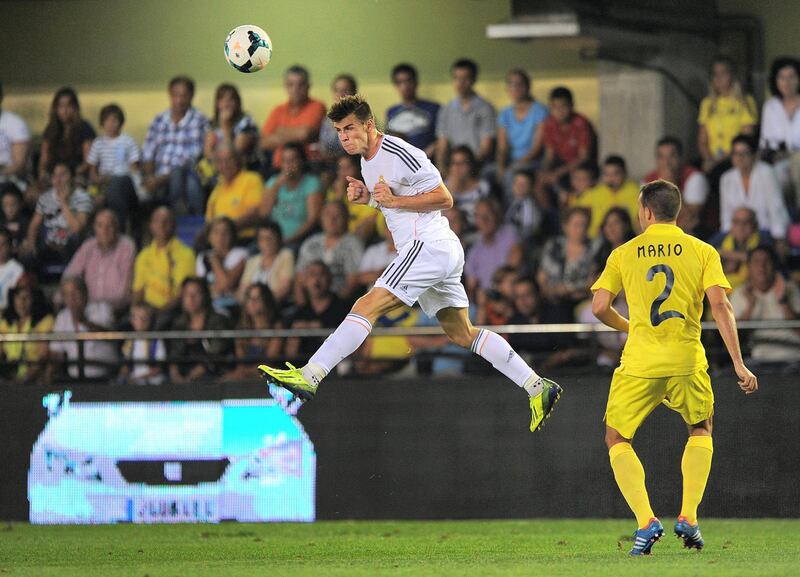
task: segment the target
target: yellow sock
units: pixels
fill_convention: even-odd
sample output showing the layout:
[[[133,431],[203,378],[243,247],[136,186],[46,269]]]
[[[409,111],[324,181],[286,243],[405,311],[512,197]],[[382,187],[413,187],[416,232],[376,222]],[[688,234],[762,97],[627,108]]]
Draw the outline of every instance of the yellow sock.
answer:
[[[697,524],[697,509],[702,499],[710,471],[713,452],[712,436],[690,436],[687,442],[683,456],[681,466],[683,478],[683,497],[681,511],[681,516],[685,517],[690,524]]]
[[[609,453],[611,465],[615,478],[624,498],[635,515],[639,527],[643,528],[647,526],[651,518],[655,517],[651,507],[645,485],[645,473],[642,465],[630,443],[618,443],[610,448]]]

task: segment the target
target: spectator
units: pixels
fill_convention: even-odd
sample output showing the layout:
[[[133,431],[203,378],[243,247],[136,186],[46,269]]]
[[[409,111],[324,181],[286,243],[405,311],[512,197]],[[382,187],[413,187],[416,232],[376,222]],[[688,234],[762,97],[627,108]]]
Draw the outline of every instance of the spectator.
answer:
[[[38,168],[38,175],[41,180],[46,181],[48,175],[53,172],[57,164],[62,163],[66,164],[74,176],[84,177],[89,169],[86,160],[96,134],[92,127],[80,116],[80,108],[76,92],[71,87],[63,87],[56,92],[52,101],[49,115],[49,119],[42,138]]]
[[[366,249],[359,264],[358,272],[351,274],[348,280],[348,285],[353,286],[357,286],[365,292],[369,290],[375,282],[383,273],[392,261],[396,258],[398,253],[390,230],[386,229],[386,239],[381,242],[373,244]]]
[[[556,87],[551,92],[549,98],[549,116],[543,121],[541,126],[544,155],[541,165],[541,170],[537,177],[537,199],[541,206],[547,207],[553,204],[548,191],[568,186],[569,174],[571,170],[584,162],[595,158],[596,137],[593,126],[587,118],[574,110],[574,102],[572,92],[566,87]]]
[[[186,76],[176,76],[169,81],[170,108],[156,116],[149,127],[142,151],[144,185],[150,195],[157,200],[166,200],[174,210],[182,214],[186,212],[197,215],[203,215],[205,206],[205,195],[194,168],[203,153],[205,135],[210,125],[206,116],[192,105],[195,90],[194,81]]]
[[[54,165],[51,178],[52,188],[40,196],[37,202],[35,212],[28,229],[26,239],[21,247],[21,253],[31,260],[35,255],[38,266],[55,263],[65,265],[77,249],[88,225],[90,215],[93,209],[92,199],[84,189],[75,186],[73,169],[67,163],[59,161]]]
[[[38,287],[32,287],[28,282],[21,282],[7,292],[9,305],[4,311],[0,320],[0,334],[23,333],[23,334],[50,333],[53,328],[54,321],[43,293]],[[37,384],[45,372],[45,361],[47,357],[48,346],[46,342],[5,342],[0,345],[0,375],[7,384]]]
[[[280,225],[272,221],[264,221],[257,227],[256,240],[259,253],[247,259],[240,283],[239,302],[244,303],[246,290],[253,284],[267,284],[274,298],[279,302],[284,301],[291,290],[295,267],[294,254],[291,249],[282,246],[282,237]]]
[[[722,175],[720,182],[720,212],[721,230],[727,233],[731,230],[732,218],[734,210],[743,206],[749,207],[755,211],[759,225],[770,232],[771,236],[781,245],[786,237],[789,219],[777,178],[772,167],[756,158],[757,147],[755,137],[740,135],[733,140],[732,151],[733,167]]]
[[[795,320],[800,314],[800,289],[793,281],[784,279],[777,271],[778,255],[771,247],[759,246],[752,250],[748,260],[749,280],[734,291],[731,301],[736,319],[741,321],[754,320]],[[756,361],[768,363],[773,362],[800,362],[800,336],[796,330],[788,329],[758,329],[751,334],[749,343],[751,358]]]
[[[301,246],[297,262],[298,278],[295,283],[298,302],[302,297],[303,284],[302,277],[307,266],[312,262],[321,261],[327,265],[331,275],[331,290],[341,299],[348,300],[356,286],[348,282],[348,277],[357,272],[364,251],[363,244],[358,238],[347,232],[347,222],[348,218],[347,207],[343,202],[326,202],[321,215],[322,232],[310,236]]]
[[[7,229],[0,227],[0,315],[9,306],[8,293],[17,283],[24,271],[23,267],[17,260],[13,258],[13,238],[11,234]]]
[[[207,223],[220,216],[231,218],[239,231],[239,240],[244,243],[248,243],[253,240],[255,233],[254,225],[259,219],[258,213],[261,202],[263,183],[260,175],[254,171],[243,170],[242,157],[234,145],[228,142],[223,142],[216,148],[215,155],[216,167],[220,177],[207,202],[205,215]]]
[[[223,145],[234,150],[242,165],[249,169],[254,169],[259,165],[255,154],[258,137],[258,129],[252,117],[243,111],[241,97],[235,85],[224,83],[217,87],[214,100],[214,114],[209,129],[204,136],[204,161],[200,172],[211,182],[216,175],[218,169],[214,165],[217,149]]]
[[[521,69],[513,69],[506,74],[506,90],[513,104],[501,110],[498,118],[496,172],[497,183],[503,185],[507,198],[511,197],[512,179],[519,170],[532,170],[539,167],[537,161],[541,154],[543,134],[541,126],[548,113],[547,108],[531,96],[531,81],[527,73]]]
[[[247,287],[239,323],[237,328],[241,330],[273,330],[282,328],[275,298],[267,285],[256,283]],[[252,377],[256,374],[255,367],[260,363],[273,359],[278,359],[282,350],[283,339],[278,337],[266,338],[259,338],[240,338],[235,340],[235,352],[238,363],[235,368],[225,374],[224,380],[244,380]]]
[[[111,306],[105,302],[89,302],[87,285],[81,277],[67,277],[61,281],[61,292],[65,307],[57,314],[53,328],[53,332],[69,332],[78,333],[109,330],[115,321]],[[58,363],[66,360],[69,364],[67,372],[74,379],[87,379],[98,380],[107,378],[111,375],[118,360],[116,345],[110,341],[66,341],[50,343],[50,359]],[[52,380],[52,364],[48,369],[48,381]]]
[[[573,207],[567,211],[563,221],[562,235],[548,240],[544,247],[537,278],[543,298],[553,317],[556,322],[574,322],[574,307],[591,295],[589,288],[594,265],[594,253],[588,234],[591,214],[586,207]]]
[[[545,324],[554,321],[548,317],[548,309],[544,306],[538,289],[533,278],[523,277],[515,280],[513,284],[513,298],[514,312],[506,323],[510,325]],[[510,344],[515,351],[526,357],[541,356],[546,355],[558,348],[560,343],[564,340],[564,334],[532,333],[512,333],[508,338]]]
[[[197,256],[196,271],[196,276],[205,279],[210,291],[214,308],[221,312],[225,311],[230,312],[236,309],[238,302],[235,297],[248,255],[247,250],[243,248],[235,246],[236,238],[236,226],[230,218],[222,216],[211,221],[208,227],[208,237],[210,248]]]
[[[120,223],[115,212],[109,209],[103,209],[96,214],[93,225],[94,237],[86,240],[72,258],[63,274],[67,277],[81,277],[87,285],[89,302],[105,302],[117,313],[123,313],[131,301],[131,286],[136,249],[135,245],[129,237],[120,234]]]
[[[491,290],[492,285],[492,276],[497,269],[505,264],[519,264],[512,262],[519,247],[519,240],[513,225],[502,225],[502,218],[500,204],[493,198],[485,198],[478,201],[475,212],[477,229],[480,236],[472,246],[467,254],[464,270],[467,290],[474,295],[479,288],[485,291]]]
[[[20,116],[2,108],[3,94],[2,82],[0,84],[0,183],[11,181],[19,185],[25,182],[27,174],[27,164],[30,147],[30,132],[26,123]]]
[[[7,183],[2,185],[2,192],[0,195],[0,226],[4,227],[11,234],[13,247],[17,249],[21,246],[26,237],[31,218],[24,203],[23,196],[20,190],[13,183]]]
[[[300,145],[305,152],[305,156],[314,159],[310,145],[318,140],[320,130],[326,111],[324,104],[309,97],[309,72],[303,66],[295,65],[288,68],[284,74],[284,86],[288,95],[287,102],[274,108],[262,127],[260,145],[261,149],[272,153],[272,168],[282,170],[282,156],[284,147],[288,144]],[[284,236],[291,236],[284,231]]]
[[[758,119],[755,101],[751,95],[744,93],[740,81],[736,76],[736,65],[729,57],[719,56],[712,62],[709,81],[709,93],[701,103],[698,119],[698,147],[703,163],[702,168],[714,182],[726,170],[730,167],[730,154],[733,139],[739,134],[752,135]]]
[[[475,228],[475,207],[478,201],[489,196],[490,188],[488,182],[478,177],[479,168],[475,157],[471,149],[467,146],[459,146],[452,149],[447,167],[445,184],[453,197],[455,207],[462,211],[466,218],[470,228]]]
[[[319,140],[319,147],[322,158],[326,161],[326,165],[331,165],[335,159],[346,154],[340,142],[336,131],[331,120],[325,117],[322,122],[320,129]],[[349,74],[339,74],[334,79],[331,85],[333,96],[335,101],[344,96],[357,94],[357,83],[355,77]]]
[[[542,219],[542,214],[533,197],[533,192],[535,179],[532,173],[520,170],[514,174],[512,182],[512,199],[506,212],[505,219],[506,224],[510,224],[516,229],[517,235],[524,243],[530,244],[539,229]]]
[[[800,114],[796,114],[800,106],[800,60],[793,57],[781,57],[772,62],[769,85],[772,96],[763,105],[761,130],[760,131],[760,146],[766,158],[775,165],[783,190],[794,188],[792,197],[796,208],[800,208],[800,156]],[[793,180],[792,172],[796,175]]]
[[[305,304],[298,309],[291,322],[291,329],[334,328],[342,322],[349,311],[349,307],[330,290],[332,280],[330,271],[323,261],[315,261],[308,265],[302,277]],[[307,358],[322,344],[323,339],[316,337],[293,337],[287,339],[284,356],[290,359]]]
[[[759,230],[756,212],[750,208],[743,206],[734,210],[731,221],[730,232],[718,234],[716,242],[712,239],[711,244],[715,246],[720,254],[723,270],[732,288],[735,289],[745,283],[749,277],[747,263],[750,251],[759,246],[771,244],[772,240],[768,233]]]
[[[366,243],[375,236],[376,230],[386,231],[385,220],[381,212],[364,204],[352,203],[348,201],[346,193],[348,184],[347,177],[363,180],[360,168],[360,161],[358,156],[344,155],[337,158],[337,173],[326,196],[326,201],[338,201],[345,202],[348,209],[349,218],[348,231]]]
[[[185,279],[193,275],[195,270],[195,252],[175,237],[175,218],[172,210],[163,206],[156,209],[151,216],[149,228],[153,240],[136,256],[132,289],[134,303],[146,302],[160,313],[176,308],[180,302],[181,287]]]
[[[684,162],[683,153],[683,143],[678,139],[671,136],[665,136],[658,141],[656,148],[656,168],[644,177],[643,183],[651,182],[660,179],[676,184],[680,189],[682,197],[682,206],[676,223],[687,233],[696,232],[700,223],[700,217],[709,193],[709,185],[704,173]]]
[[[505,325],[514,313],[513,300],[514,296],[513,287],[519,275],[514,267],[506,265],[497,269],[492,276],[492,288],[488,291],[477,291],[477,309],[476,325]]]
[[[221,373],[224,366],[223,356],[233,351],[229,339],[211,338],[190,338],[171,341],[168,351],[170,360],[169,371],[172,384],[194,383],[202,378],[206,380]],[[208,285],[204,279],[195,277],[188,277],[181,283],[181,312],[172,322],[170,328],[175,331],[215,331],[228,330],[230,326],[227,318],[215,312],[212,307],[212,299]]]
[[[569,177],[569,187],[559,189],[559,205],[561,209],[569,208],[579,203],[586,193],[596,186],[599,173],[599,168],[594,160],[587,160],[570,170]]]
[[[166,348],[163,340],[157,339],[140,339],[125,340],[122,346],[123,363],[116,382],[123,384],[148,385],[161,385],[165,379],[162,366],[166,359]],[[131,324],[134,331],[141,332],[154,330],[156,310],[144,302],[132,305],[130,313]]]
[[[280,173],[271,177],[267,182],[259,211],[260,218],[269,218],[280,224],[286,244],[295,247],[318,226],[322,206],[324,201],[319,178],[306,172],[306,158],[303,146],[295,143],[288,143],[284,147],[280,165],[281,169]]]
[[[130,218],[135,216],[138,203],[138,190],[145,192],[141,185],[140,162],[140,151],[132,137],[121,131],[125,118],[122,108],[115,104],[108,104],[101,109],[99,119],[103,134],[94,140],[87,157],[87,162],[89,169],[89,180],[97,189],[97,204],[107,206],[113,210],[124,227]],[[139,187],[135,187],[138,181]]]
[[[636,236],[630,214],[626,209],[619,207],[612,207],[604,214],[599,230],[600,234],[595,252],[595,261],[594,270],[599,275],[605,267],[606,261],[613,250],[630,240]]]
[[[639,184],[627,178],[627,171],[625,161],[621,156],[611,155],[605,159],[602,169],[602,182],[574,201],[573,206],[589,208],[590,218],[589,237],[596,238],[599,232],[601,220],[610,208],[617,206],[626,209],[635,224],[634,228],[638,231],[638,208]]]
[[[466,216],[463,210],[462,210],[454,206],[441,212],[447,218],[450,228],[459,239],[466,254],[472,243],[474,235],[468,234],[468,224]]]
[[[436,127],[440,107],[438,103],[421,99],[417,97],[418,77],[417,70],[412,64],[402,63],[395,66],[392,70],[391,79],[400,96],[401,102],[387,109],[386,133],[399,137],[425,152],[430,159],[434,156],[436,144]]]
[[[478,68],[476,63],[468,59],[459,59],[452,65],[451,72],[454,88],[457,96],[441,109],[437,121],[436,164],[442,171],[446,165],[446,160],[449,150],[458,146],[464,145],[470,148],[480,165],[491,158],[496,131],[496,114],[493,106],[474,91],[474,85],[477,80]]]

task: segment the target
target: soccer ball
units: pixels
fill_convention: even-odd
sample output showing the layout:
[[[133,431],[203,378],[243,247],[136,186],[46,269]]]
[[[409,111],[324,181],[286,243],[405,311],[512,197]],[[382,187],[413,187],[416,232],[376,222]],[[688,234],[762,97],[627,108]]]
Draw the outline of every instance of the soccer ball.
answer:
[[[252,25],[242,25],[236,27],[228,34],[224,44],[224,51],[226,59],[236,70],[246,73],[256,72],[262,69],[270,62],[272,54],[272,43],[268,35],[262,28]]]

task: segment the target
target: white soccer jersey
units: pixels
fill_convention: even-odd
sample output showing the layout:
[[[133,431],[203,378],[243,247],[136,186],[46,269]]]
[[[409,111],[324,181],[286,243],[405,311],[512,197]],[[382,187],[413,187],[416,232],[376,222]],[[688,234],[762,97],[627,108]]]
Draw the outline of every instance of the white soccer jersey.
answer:
[[[415,147],[396,137],[384,135],[379,149],[371,159],[361,158],[362,177],[368,190],[372,191],[382,175],[395,196],[414,196],[434,190],[442,183],[441,175],[422,150]],[[459,240],[450,229],[448,220],[438,211],[421,212],[392,208],[380,207],[399,253],[407,245],[416,239],[425,242],[449,239]]]

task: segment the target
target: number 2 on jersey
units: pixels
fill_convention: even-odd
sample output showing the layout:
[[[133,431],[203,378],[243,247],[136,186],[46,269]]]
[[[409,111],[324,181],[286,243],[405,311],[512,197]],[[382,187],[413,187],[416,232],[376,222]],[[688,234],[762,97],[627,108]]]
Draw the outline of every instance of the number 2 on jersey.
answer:
[[[658,273],[662,273],[666,276],[666,281],[664,289],[656,298],[651,305],[650,314],[650,318],[652,326],[658,326],[664,321],[670,318],[677,318],[686,319],[683,314],[674,310],[669,310],[662,312],[658,311],[663,302],[668,299],[673,289],[675,277],[672,268],[665,264],[659,264],[651,267],[647,272],[647,281],[652,282]]]

